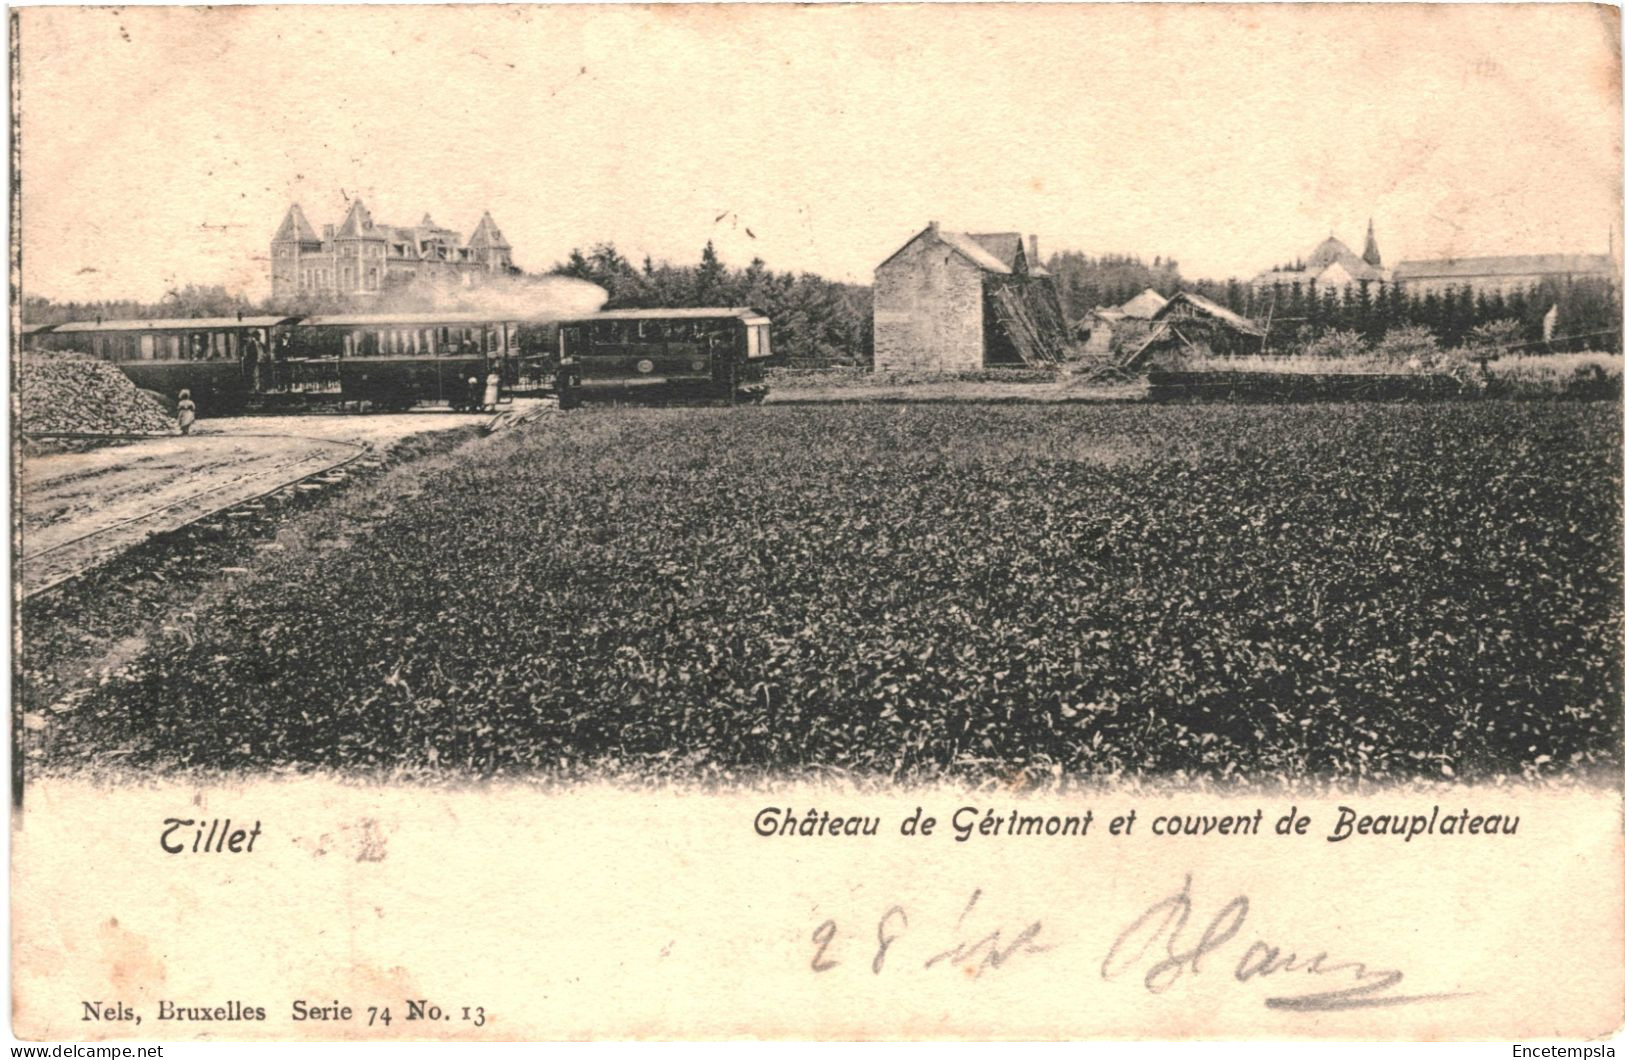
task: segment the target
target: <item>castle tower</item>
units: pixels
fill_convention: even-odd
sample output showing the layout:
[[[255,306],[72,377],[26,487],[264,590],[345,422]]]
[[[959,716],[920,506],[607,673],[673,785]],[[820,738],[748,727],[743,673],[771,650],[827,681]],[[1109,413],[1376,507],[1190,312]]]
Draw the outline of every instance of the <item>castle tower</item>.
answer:
[[[387,238],[383,230],[375,225],[372,216],[360,199],[354,199],[335,236],[337,289],[340,294],[372,294],[381,289],[385,268]]]
[[[1374,222],[1368,217],[1368,229],[1364,252],[1362,257],[1365,262],[1375,268],[1381,268],[1381,257],[1374,234]]]
[[[488,271],[503,272],[511,268],[511,247],[504,238],[490,213],[486,211],[466,244],[473,259],[481,263]]]
[[[299,204],[294,203],[290,207],[271,241],[272,279],[272,294],[274,298],[291,298],[299,291],[299,280],[302,256],[321,253],[322,241],[303,213]]]

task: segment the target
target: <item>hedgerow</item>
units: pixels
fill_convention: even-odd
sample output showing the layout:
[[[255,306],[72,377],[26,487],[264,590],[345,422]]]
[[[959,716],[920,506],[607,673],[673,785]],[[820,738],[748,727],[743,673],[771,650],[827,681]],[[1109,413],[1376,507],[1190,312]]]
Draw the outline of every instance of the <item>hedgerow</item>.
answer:
[[[463,459],[371,525],[334,524],[325,543],[261,557],[237,594],[148,651],[52,724],[49,763],[63,768],[113,761],[152,770],[332,770],[387,776],[737,779],[823,773],[917,780],[1044,775],[1089,778],[1158,775],[1216,780],[1476,778],[1553,773],[1615,764],[1621,729],[1621,467],[1617,405],[1485,402],[1420,406],[1174,407],[861,406],[728,409],[591,409],[464,447]]]

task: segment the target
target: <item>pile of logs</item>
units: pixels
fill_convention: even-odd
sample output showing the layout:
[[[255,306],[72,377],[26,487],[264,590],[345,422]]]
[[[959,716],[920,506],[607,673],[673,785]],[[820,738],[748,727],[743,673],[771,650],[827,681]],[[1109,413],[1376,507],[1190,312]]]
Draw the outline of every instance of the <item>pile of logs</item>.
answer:
[[[176,422],[157,398],[139,389],[114,365],[101,361],[85,359],[41,358],[24,356],[19,365],[20,428],[24,434],[171,434],[177,432]]]

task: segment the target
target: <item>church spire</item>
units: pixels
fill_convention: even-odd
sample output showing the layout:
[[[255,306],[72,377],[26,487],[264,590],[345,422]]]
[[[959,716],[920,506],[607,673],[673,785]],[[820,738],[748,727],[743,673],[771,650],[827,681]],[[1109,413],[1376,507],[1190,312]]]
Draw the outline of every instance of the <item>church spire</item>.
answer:
[[[1368,229],[1364,252],[1362,257],[1365,262],[1375,268],[1381,268],[1381,257],[1374,234],[1374,221],[1368,217]]]

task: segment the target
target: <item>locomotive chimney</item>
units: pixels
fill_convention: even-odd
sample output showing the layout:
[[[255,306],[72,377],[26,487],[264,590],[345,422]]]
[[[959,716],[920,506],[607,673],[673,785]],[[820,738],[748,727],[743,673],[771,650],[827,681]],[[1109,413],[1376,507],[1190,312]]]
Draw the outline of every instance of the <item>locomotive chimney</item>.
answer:
[[[1028,254],[1029,266],[1036,267],[1040,265],[1038,237],[1036,234],[1029,234],[1028,238],[1029,244]]]
[[[928,231],[934,236],[939,234],[940,230],[939,223],[935,220],[928,221]]]

